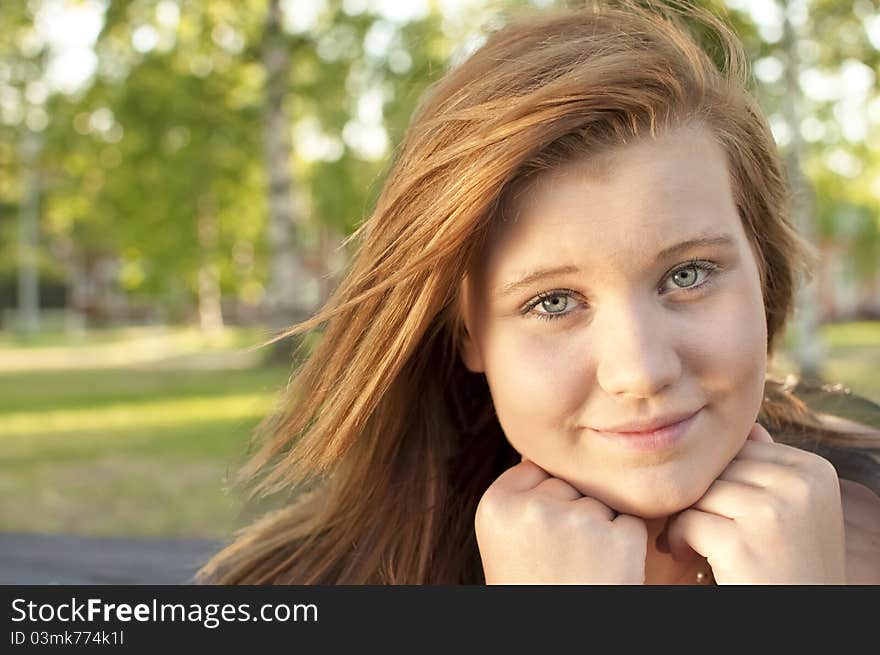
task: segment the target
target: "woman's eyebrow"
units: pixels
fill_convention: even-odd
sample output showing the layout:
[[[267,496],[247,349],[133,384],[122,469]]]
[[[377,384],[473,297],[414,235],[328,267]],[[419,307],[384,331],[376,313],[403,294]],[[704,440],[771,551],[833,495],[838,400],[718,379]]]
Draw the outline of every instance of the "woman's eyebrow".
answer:
[[[731,247],[735,245],[736,241],[732,235],[726,233],[718,234],[702,235],[665,247],[658,252],[653,260],[655,264],[672,256],[688,250],[700,247]],[[541,279],[552,276],[574,273],[579,273],[580,269],[576,265],[569,264],[539,269],[530,272],[519,279],[502,286],[499,291],[499,295],[503,297],[510,295],[528,286]]]

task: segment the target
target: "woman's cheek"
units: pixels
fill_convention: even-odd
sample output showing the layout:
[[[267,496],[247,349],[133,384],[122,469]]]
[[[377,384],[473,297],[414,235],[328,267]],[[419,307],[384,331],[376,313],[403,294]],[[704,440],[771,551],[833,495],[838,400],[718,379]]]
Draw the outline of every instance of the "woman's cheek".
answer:
[[[487,377],[500,423],[508,437],[516,445],[518,440],[540,437],[532,434],[537,427],[544,430],[564,429],[570,418],[583,403],[583,390],[579,388],[585,378],[577,372],[577,357],[561,340],[542,335],[522,332],[500,336],[487,368]]]
[[[727,310],[716,313],[713,322],[713,332],[717,338],[712,340],[711,353],[704,358],[711,363],[711,379],[722,379],[724,394],[739,401],[738,411],[751,418],[758,413],[762,399],[766,369],[766,343],[767,339],[766,320],[760,295],[754,294],[750,296],[746,288],[738,295],[732,295]]]

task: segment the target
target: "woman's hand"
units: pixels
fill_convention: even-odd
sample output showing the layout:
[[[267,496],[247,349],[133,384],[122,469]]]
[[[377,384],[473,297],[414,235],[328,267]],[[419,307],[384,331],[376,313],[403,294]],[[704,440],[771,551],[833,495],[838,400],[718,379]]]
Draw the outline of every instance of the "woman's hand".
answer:
[[[774,442],[767,430],[755,423],[743,448],[697,503],[670,519],[668,526],[668,541],[673,557],[682,561],[694,556],[694,551],[708,559],[718,584],[845,584],[846,555],[841,497],[837,474],[831,463],[816,454]]]
[[[497,478],[482,496],[476,511],[475,530],[487,584],[644,584],[647,541],[647,530],[643,519],[628,515],[619,515],[600,501],[583,495],[563,480],[553,477],[527,458]]]

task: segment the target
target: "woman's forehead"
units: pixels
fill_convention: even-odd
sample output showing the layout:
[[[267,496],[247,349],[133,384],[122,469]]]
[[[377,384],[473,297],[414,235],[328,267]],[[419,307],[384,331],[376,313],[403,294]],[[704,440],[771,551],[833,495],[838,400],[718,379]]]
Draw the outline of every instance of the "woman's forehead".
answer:
[[[495,213],[492,228],[497,229],[517,220],[522,212],[552,201],[562,192],[568,192],[581,186],[588,187],[594,192],[606,189],[625,200],[647,185],[668,187],[672,185],[683,187],[680,191],[700,193],[700,181],[714,181],[716,185],[728,188],[730,184],[726,153],[709,128],[702,125],[685,125],[655,136],[648,135],[613,147],[604,147],[594,154],[588,153],[555,166],[532,172],[525,178],[517,178],[503,191],[499,210]],[[711,180],[704,180],[707,167],[711,167],[717,175]]]
[[[642,244],[647,248],[678,234],[697,236],[714,228],[736,229],[738,218],[724,151],[709,136],[690,134],[683,137],[645,142],[604,155],[600,163],[588,160],[541,174],[503,205],[492,226],[483,259],[516,249],[566,250],[566,241],[589,242],[596,248],[613,249],[618,245]]]

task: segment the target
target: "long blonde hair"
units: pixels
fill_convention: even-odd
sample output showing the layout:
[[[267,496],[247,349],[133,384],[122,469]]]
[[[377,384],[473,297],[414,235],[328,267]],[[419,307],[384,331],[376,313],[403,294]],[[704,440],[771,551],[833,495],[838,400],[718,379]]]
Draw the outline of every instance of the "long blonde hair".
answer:
[[[799,276],[807,278],[817,252],[797,234],[791,219],[790,188],[768,124],[748,90],[748,65],[739,40],[719,17],[684,2],[662,4],[625,2],[575,10],[531,11],[495,32],[463,63],[449,72],[422,96],[371,216],[348,238],[358,244],[345,276],[317,315],[272,340],[315,331],[319,342],[309,354],[302,346],[290,381],[276,411],[265,418],[254,435],[259,448],[239,472],[236,483],[251,485],[251,497],[287,494],[286,504],[242,530],[196,574],[199,582],[238,584],[468,584],[484,582],[473,526],[477,501],[496,477],[519,460],[497,421],[484,375],[469,373],[458,355],[463,326],[459,304],[460,284],[512,195],[541,172],[683,124],[705,124],[724,147],[742,224],[759,256],[770,355],[792,309]],[[878,433],[867,436],[829,430],[797,396],[791,383],[768,378],[759,420],[780,441],[840,455],[858,478],[876,489]],[[714,36],[717,65],[688,26]],[[854,465],[850,455],[869,454]]]

